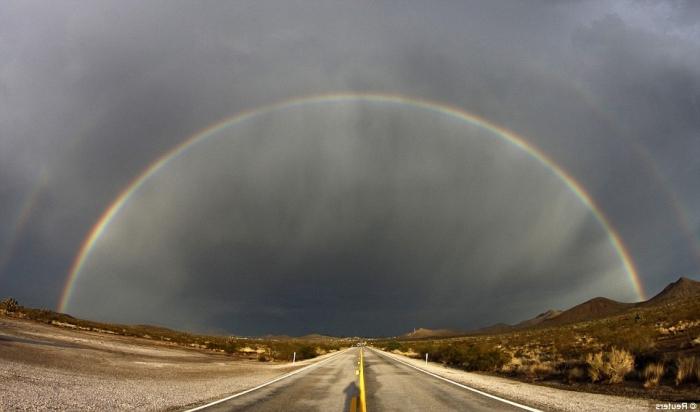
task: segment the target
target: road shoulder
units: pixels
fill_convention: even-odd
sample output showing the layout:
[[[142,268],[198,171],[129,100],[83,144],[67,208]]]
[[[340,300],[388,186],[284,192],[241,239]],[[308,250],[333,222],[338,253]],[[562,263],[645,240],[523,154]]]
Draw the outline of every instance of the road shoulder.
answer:
[[[373,348],[383,355],[399,360],[442,377],[484,392],[547,411],[582,411],[638,410],[645,411],[653,409],[654,401],[607,395],[569,391],[530,384],[499,377],[477,374],[450,368],[432,362],[427,364],[423,361]]]

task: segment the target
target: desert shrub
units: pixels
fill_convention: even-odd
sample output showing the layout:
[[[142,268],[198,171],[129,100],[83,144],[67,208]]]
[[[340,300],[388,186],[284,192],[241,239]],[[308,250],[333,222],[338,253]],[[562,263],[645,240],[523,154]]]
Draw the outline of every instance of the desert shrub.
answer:
[[[644,388],[653,388],[657,386],[663,376],[664,372],[664,363],[650,363],[643,369],[642,376],[644,380]]]
[[[236,353],[241,345],[237,342],[232,340],[229,340],[224,344],[222,349],[227,353],[231,354],[232,353]]]
[[[496,370],[500,368],[505,364],[510,362],[511,358],[511,354],[500,349],[494,349],[488,352],[487,360],[489,361],[488,370]]]
[[[292,361],[294,352],[297,352],[297,347],[289,342],[267,342],[270,348],[270,352],[269,354],[273,359],[287,361]],[[297,359],[300,360],[303,358],[297,353]]]
[[[234,353],[238,350],[239,344],[234,340],[227,340],[217,339],[219,340],[211,341],[206,343],[206,347],[209,349],[222,350],[227,353]]]
[[[571,382],[578,382],[584,380],[586,374],[584,368],[577,366],[568,370],[566,376],[568,381]]]
[[[604,375],[604,367],[603,352],[598,352],[594,354],[592,353],[587,354],[586,359],[586,363],[588,367],[588,374],[592,382],[596,382],[602,379]]]
[[[453,366],[462,366],[470,360],[470,357],[467,348],[462,346],[449,344],[435,347],[433,350],[432,357],[434,361]]]
[[[297,354],[297,358],[298,360],[305,359],[309,359],[313,358],[317,356],[316,348],[313,346],[308,344],[304,344],[300,346],[296,349]]]
[[[0,301],[0,309],[4,309],[8,312],[13,312],[17,311],[20,307],[17,300],[13,298],[9,297]]]
[[[676,362],[677,369],[675,383],[679,385],[686,382],[690,382],[694,380],[700,380],[700,359],[690,356],[692,357],[686,357],[678,358]]]
[[[299,360],[315,358],[320,353],[326,353],[332,351],[339,350],[343,345],[339,343],[326,341],[319,341],[293,340],[276,340],[262,341],[262,345],[268,348],[268,355],[271,359],[283,361],[292,361],[294,357],[294,353],[296,353],[296,360]]]
[[[589,353],[586,358],[586,363],[588,367],[588,373],[592,382],[596,382],[607,377],[608,383],[613,384],[622,382],[627,374],[634,369],[634,357],[629,351],[613,347],[610,351],[606,352]]]
[[[638,356],[646,353],[653,352],[656,346],[654,335],[654,331],[647,328],[639,328],[626,331],[618,335],[619,338],[623,339],[619,347],[626,349],[633,354]]]
[[[511,360],[511,355],[497,348],[482,344],[447,344],[443,345],[436,345],[429,347],[422,347],[420,353],[423,358],[426,352],[429,353],[429,358],[433,361],[471,371],[494,371],[500,369]]]
[[[427,343],[422,343],[420,344],[413,345],[411,349],[415,352],[419,354],[419,358],[424,359],[426,354],[429,354],[429,358],[433,361],[440,362],[440,360],[434,358],[437,352],[438,352],[435,347],[431,344]],[[439,353],[438,356],[439,358]]]
[[[523,368],[524,373],[532,378],[545,378],[550,376],[555,373],[555,369],[550,362],[543,362],[536,360]]]
[[[501,367],[501,372],[514,375],[519,372],[523,364],[523,360],[519,357],[515,356],[511,356],[510,360]]]
[[[258,354],[258,361],[263,362],[267,362],[272,361],[272,357],[268,354],[264,352]]]
[[[634,366],[634,356],[629,352],[623,349],[617,349],[613,347],[607,356],[607,361],[605,365],[606,373],[609,379],[609,383],[613,384],[622,382],[626,374],[633,370]]]
[[[401,348],[401,344],[399,342],[395,341],[388,341],[384,347],[385,350],[390,351],[398,350]]]

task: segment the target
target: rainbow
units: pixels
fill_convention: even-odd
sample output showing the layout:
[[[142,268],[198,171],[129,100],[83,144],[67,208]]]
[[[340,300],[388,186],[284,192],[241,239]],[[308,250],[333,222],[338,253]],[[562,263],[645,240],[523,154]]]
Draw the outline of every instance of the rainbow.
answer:
[[[587,88],[578,84],[574,84],[574,89],[582,101],[588,105],[607,125],[617,132],[617,136],[625,140],[637,158],[641,160],[648,168],[651,176],[656,182],[655,186],[663,192],[671,207],[670,209],[680,229],[687,241],[693,255],[695,261],[700,268],[700,241],[694,231],[686,208],[676,192],[671,189],[658,166],[648,148],[636,141],[623,130],[613,119],[608,111],[602,109],[605,105],[597,99]]]
[[[528,143],[526,139],[505,128],[492,123],[476,115],[459,108],[428,100],[397,95],[366,93],[338,93],[301,97],[247,110],[226,118],[206,128],[183,141],[160,156],[139,175],[130,182],[103,213],[91,229],[81,245],[76,257],[69,270],[66,282],[62,291],[58,311],[65,311],[70,301],[75,283],[93,247],[115,217],[143,183],[160,170],[169,162],[184,155],[193,146],[227,127],[278,110],[313,104],[324,104],[353,101],[401,105],[422,109],[454,118],[485,129],[528,154],[559,178],[592,212],[609,236],[609,240],[621,260],[633,288],[640,300],[645,299],[645,293],[637,271],[631,258],[619,235],[586,191],[576,180],[561,169],[552,159],[535,147]]]
[[[16,247],[22,233],[31,220],[31,217],[34,212],[38,201],[43,191],[48,184],[48,180],[49,174],[45,165],[41,170],[38,179],[38,181],[27,195],[19,212],[10,230],[9,242],[0,255],[0,277],[3,273],[5,268],[10,262],[12,258]]]

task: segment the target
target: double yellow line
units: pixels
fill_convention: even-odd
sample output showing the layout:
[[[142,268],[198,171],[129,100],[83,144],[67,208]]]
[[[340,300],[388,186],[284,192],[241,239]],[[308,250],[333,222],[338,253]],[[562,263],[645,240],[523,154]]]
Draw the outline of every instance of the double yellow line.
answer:
[[[366,412],[366,398],[364,376],[364,363],[363,348],[360,348],[360,357],[358,363],[358,368],[357,373],[359,376],[359,412]],[[352,397],[350,407],[350,412],[358,412],[358,397]]]

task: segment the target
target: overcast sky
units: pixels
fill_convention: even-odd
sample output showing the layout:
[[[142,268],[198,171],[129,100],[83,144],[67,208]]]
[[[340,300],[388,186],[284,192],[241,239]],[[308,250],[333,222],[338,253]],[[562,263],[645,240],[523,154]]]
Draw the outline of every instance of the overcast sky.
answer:
[[[0,4],[0,293],[35,307],[57,308],[70,267],[90,229],[123,189],[162,154],[204,128],[236,113],[299,97],[340,92],[395,94],[452,105],[516,132],[581,184],[626,246],[649,295],[681,276],[700,278],[700,4],[692,1],[525,1],[374,1],[360,2],[265,1],[235,2],[7,2]],[[245,334],[281,333],[398,334],[416,327],[472,328],[498,322],[515,322],[550,308],[566,308],[598,295],[629,301],[638,299],[607,232],[590,208],[541,162],[482,128],[419,107],[357,100],[284,107],[225,128],[167,164],[144,183],[106,229],[88,256],[67,308],[70,313],[92,319],[164,325],[195,330]]]

